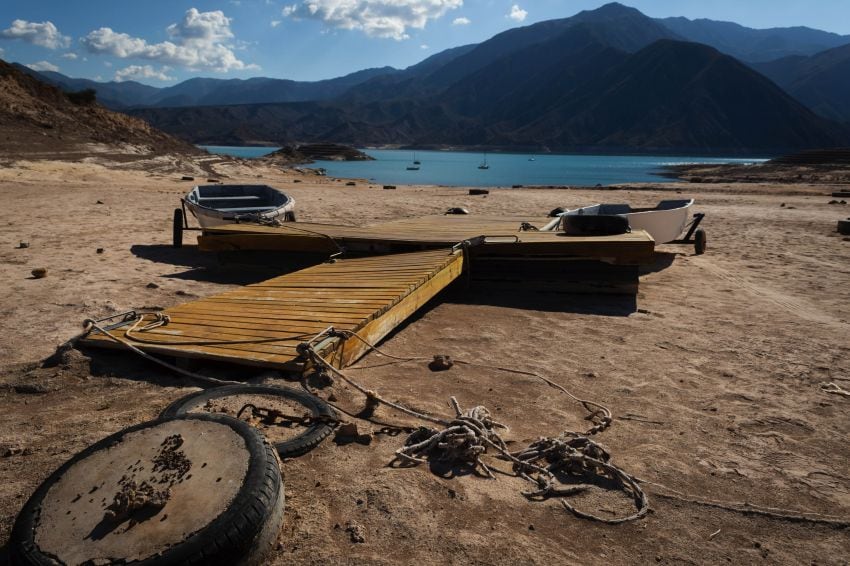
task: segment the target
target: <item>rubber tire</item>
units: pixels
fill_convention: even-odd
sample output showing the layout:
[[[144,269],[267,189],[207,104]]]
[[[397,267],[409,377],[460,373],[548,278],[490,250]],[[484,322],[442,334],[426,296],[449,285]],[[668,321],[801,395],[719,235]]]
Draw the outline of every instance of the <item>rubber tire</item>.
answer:
[[[230,385],[203,390],[189,395],[177,400],[164,409],[160,416],[162,418],[171,418],[186,415],[193,409],[211,400],[232,395],[247,394],[268,394],[281,396],[297,402],[308,409],[312,417],[334,419],[338,418],[335,411],[323,400],[306,392],[286,387],[281,387],[244,384],[246,385]],[[291,439],[273,444],[281,458],[289,458],[304,455],[317,446],[334,431],[334,424],[327,422],[316,422],[308,427],[303,433]]]
[[[844,235],[850,235],[850,219],[846,220],[839,220],[837,224],[837,232]]]
[[[273,449],[258,431],[243,421],[224,415],[203,414],[184,417],[186,419],[211,421],[227,425],[243,438],[250,456],[248,471],[240,489],[225,511],[206,526],[181,543],[175,545],[157,556],[127,563],[142,566],[159,566],[187,564],[231,565],[241,563],[253,552],[255,544],[268,537],[268,522],[280,519],[283,503],[282,478],[279,461]],[[27,502],[16,519],[9,541],[11,565],[57,566],[57,560],[39,551],[34,539],[43,501],[50,489],[70,467],[94,453],[119,442],[124,435],[173,419],[158,419],[125,429],[90,446],[70,459],[43,482]]]
[[[173,248],[181,248],[183,243],[183,234],[184,216],[181,208],[175,208],[173,215]]]
[[[707,240],[705,231],[702,229],[697,229],[694,234],[694,247],[696,255],[701,255],[705,253],[707,245]]]

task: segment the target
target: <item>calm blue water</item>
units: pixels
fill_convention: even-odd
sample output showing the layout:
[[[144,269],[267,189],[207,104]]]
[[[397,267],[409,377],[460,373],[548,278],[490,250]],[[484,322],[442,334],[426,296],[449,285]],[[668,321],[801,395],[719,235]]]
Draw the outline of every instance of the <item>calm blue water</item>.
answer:
[[[316,161],[312,168],[325,168],[328,176],[342,178],[365,178],[380,184],[425,184],[455,186],[569,185],[605,185],[629,182],[663,182],[672,180],[654,175],[665,165],[696,163],[749,163],[764,162],[764,158],[720,158],[657,156],[544,155],[516,154],[487,154],[486,159],[491,168],[484,170],[478,169],[484,158],[483,154],[464,152],[434,151],[416,151],[416,157],[421,163],[419,171],[410,171],[405,168],[412,164],[414,153],[408,150],[368,150],[363,150],[377,160],[361,162]],[[218,146],[201,146],[211,152],[250,158],[268,154],[278,148],[234,148]]]

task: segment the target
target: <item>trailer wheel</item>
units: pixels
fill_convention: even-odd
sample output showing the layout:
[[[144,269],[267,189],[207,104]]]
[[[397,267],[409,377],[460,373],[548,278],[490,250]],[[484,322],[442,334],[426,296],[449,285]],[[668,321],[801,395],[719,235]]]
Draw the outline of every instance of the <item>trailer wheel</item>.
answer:
[[[707,245],[706,233],[703,229],[699,229],[695,231],[694,238],[694,246],[696,255],[701,255],[705,253]]]
[[[184,216],[181,208],[175,208],[173,216],[173,248],[181,248],[183,241],[183,234]]]

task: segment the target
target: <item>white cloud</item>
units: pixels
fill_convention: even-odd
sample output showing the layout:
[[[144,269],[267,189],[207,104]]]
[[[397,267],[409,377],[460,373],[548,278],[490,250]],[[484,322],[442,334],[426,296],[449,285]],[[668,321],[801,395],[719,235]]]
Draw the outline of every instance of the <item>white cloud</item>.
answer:
[[[169,81],[176,79],[166,74],[171,69],[165,65],[160,70],[156,70],[153,66],[149,65],[140,66],[138,65],[132,65],[125,68],[117,70],[113,79],[119,82],[127,80],[131,80],[152,79],[160,81]]]
[[[425,50],[429,49],[429,45],[427,44],[421,44],[420,47],[420,49]]]
[[[453,20],[452,25],[457,26],[469,25],[471,22],[471,20],[465,17],[458,17]]]
[[[70,60],[74,60],[78,59],[78,55],[77,54],[72,52],[68,52],[61,55],[62,58]]]
[[[519,5],[515,4],[512,7],[510,12],[507,17],[517,22],[522,22],[527,18],[528,12],[520,7]]]
[[[282,23],[281,20],[274,20],[270,22],[271,26],[271,27],[276,28]]]
[[[409,39],[406,28],[423,29],[429,20],[440,18],[450,10],[460,8],[463,4],[463,0],[303,0],[283,8],[282,14],[287,17],[319,20],[333,27],[351,30],[360,30],[372,37],[391,38],[397,40]]]
[[[25,65],[31,69],[35,71],[50,71],[57,72],[59,71],[59,67],[47,61],[41,61]]]
[[[230,20],[222,11],[200,12],[192,7],[186,13],[182,21],[168,26],[167,31],[172,40],[150,45],[145,39],[133,37],[125,33],[118,33],[109,28],[100,28],[89,33],[81,41],[91,53],[106,54],[121,58],[133,58],[150,60],[165,64],[199,70],[211,70],[221,72],[259,68],[255,65],[247,64],[236,57],[232,40],[234,36],[230,28]]]
[[[51,49],[66,48],[70,45],[71,38],[61,34],[56,26],[51,21],[39,22],[30,22],[18,19],[13,21],[10,27],[0,32],[0,37],[8,39],[19,39],[37,45]]]

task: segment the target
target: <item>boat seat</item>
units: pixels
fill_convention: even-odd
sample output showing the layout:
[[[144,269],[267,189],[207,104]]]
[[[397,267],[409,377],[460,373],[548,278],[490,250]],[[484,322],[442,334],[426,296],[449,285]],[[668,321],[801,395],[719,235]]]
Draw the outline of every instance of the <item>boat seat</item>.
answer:
[[[249,200],[260,200],[261,197],[254,195],[243,195],[239,196],[220,196],[202,197],[198,197],[198,202],[213,200],[238,200],[242,199]]]
[[[218,211],[223,212],[244,212],[248,213],[265,212],[275,210],[279,207],[273,206],[269,206],[267,207],[245,207],[223,208],[217,208]]]

